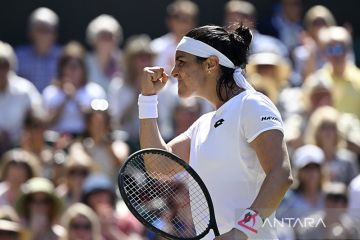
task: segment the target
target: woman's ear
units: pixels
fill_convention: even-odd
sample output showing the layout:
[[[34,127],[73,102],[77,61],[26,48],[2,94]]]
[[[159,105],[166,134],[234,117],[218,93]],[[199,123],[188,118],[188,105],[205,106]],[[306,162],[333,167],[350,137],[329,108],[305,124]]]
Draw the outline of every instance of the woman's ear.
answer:
[[[205,62],[206,71],[211,72],[215,70],[219,67],[219,61],[217,57],[215,56],[211,56],[207,58]]]

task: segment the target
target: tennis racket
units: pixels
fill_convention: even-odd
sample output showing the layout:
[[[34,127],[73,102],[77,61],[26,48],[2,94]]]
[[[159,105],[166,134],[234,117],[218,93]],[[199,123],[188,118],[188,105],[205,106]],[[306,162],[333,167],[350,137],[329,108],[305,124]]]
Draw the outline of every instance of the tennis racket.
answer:
[[[148,148],[136,152],[129,157],[119,171],[118,180],[118,186],[122,197],[125,203],[134,216],[150,230],[168,239],[187,239],[195,240],[200,239],[206,235],[212,229],[216,237],[220,235],[217,226],[213,206],[210,195],[205,185],[197,173],[184,161],[177,156],[169,152],[159,149]]]

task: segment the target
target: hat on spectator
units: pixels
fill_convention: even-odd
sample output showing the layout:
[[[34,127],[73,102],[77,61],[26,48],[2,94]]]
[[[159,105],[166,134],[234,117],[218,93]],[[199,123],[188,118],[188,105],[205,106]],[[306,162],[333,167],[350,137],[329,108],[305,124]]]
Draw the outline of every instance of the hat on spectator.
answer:
[[[0,207],[0,231],[19,232],[21,229],[20,221],[18,216],[14,209],[12,207],[8,206],[5,205],[5,206]]]
[[[92,174],[85,179],[82,186],[82,192],[83,194],[82,199],[84,203],[87,203],[87,201],[90,195],[97,192],[104,191],[109,192],[112,196],[112,198],[114,206],[115,206],[116,195],[114,185],[111,181],[106,175],[102,174]]]
[[[3,62],[7,62],[7,64],[9,64],[10,69],[14,70],[15,69],[16,69],[17,60],[14,52],[12,46],[7,43],[0,41],[0,61]]]
[[[244,15],[250,16],[251,17],[255,17],[256,13],[256,9],[254,5],[251,3],[247,1],[235,0],[230,0],[225,6],[225,11],[229,13],[238,13]]]
[[[323,162],[325,157],[323,151],[318,147],[314,145],[309,144],[300,147],[296,149],[293,155],[293,164],[296,169],[300,169],[305,167],[310,164],[313,164],[322,165]]]
[[[90,22],[87,28],[87,39],[89,43],[89,44],[93,45],[94,44],[99,33],[106,32],[112,34],[115,38],[115,39],[118,43],[122,42],[123,38],[123,33],[121,25],[119,23],[113,16],[105,14],[102,14],[94,19]]]
[[[51,9],[44,7],[42,7],[35,10],[31,13],[29,21],[30,27],[32,27],[37,24],[44,24],[51,27],[57,27],[58,25],[59,20],[57,14],[53,11]]]
[[[16,202],[15,206],[17,210],[21,215],[25,214],[26,210],[26,206],[28,202],[28,199],[31,194],[39,193],[43,193],[47,195],[52,201],[54,205],[55,215],[59,214],[61,210],[62,206],[62,203],[60,199],[56,194],[55,192],[55,188],[52,182],[48,179],[39,177],[35,177],[27,181],[22,187],[22,191],[23,193]]]
[[[283,86],[288,80],[291,74],[291,66],[287,58],[282,55],[282,50],[271,41],[265,41],[260,44],[258,44],[256,48],[254,47],[253,52],[249,57],[248,63],[246,67],[246,71],[249,76],[252,74],[257,73],[257,67],[260,65],[270,65],[276,67],[277,78],[275,79],[278,87]]]
[[[306,12],[306,13],[304,17],[304,25],[306,29],[309,29],[312,23],[318,19],[322,19],[327,26],[332,26],[336,25],[336,21],[333,15],[329,9],[322,5],[317,5],[312,7]]]

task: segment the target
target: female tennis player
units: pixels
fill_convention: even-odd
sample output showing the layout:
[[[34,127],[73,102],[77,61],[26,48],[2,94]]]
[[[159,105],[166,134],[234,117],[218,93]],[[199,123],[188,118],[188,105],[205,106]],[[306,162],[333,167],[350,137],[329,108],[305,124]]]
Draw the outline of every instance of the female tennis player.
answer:
[[[162,67],[149,67],[144,69],[145,74],[141,84],[141,93],[138,98],[140,125],[140,140],[142,148],[161,148],[174,153],[189,163],[200,176],[206,185],[213,201],[216,219],[221,236],[215,237],[209,233],[204,239],[230,240],[239,239],[276,239],[276,231],[263,223],[265,218],[273,219],[275,211],[287,190],[292,183],[292,179],[286,146],[283,137],[283,125],[279,112],[270,100],[262,94],[255,91],[242,75],[242,69],[246,66],[248,51],[252,36],[248,28],[241,26],[233,32],[227,32],[224,28],[216,26],[204,26],[191,30],[178,44],[176,54],[176,63],[171,73],[178,81],[178,93],[180,97],[196,96],[207,99],[217,110],[203,115],[185,132],[176,137],[169,143],[165,143],[159,132],[157,122],[157,94],[166,83],[169,77]]]

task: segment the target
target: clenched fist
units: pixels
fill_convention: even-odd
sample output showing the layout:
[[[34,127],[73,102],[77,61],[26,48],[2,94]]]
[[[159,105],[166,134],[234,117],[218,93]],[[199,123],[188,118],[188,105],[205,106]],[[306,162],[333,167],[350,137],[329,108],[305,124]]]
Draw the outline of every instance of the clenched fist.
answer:
[[[141,94],[146,96],[147,95],[154,95],[158,93],[165,85],[167,81],[170,77],[165,73],[164,68],[155,66],[157,67],[148,67],[144,68],[144,76],[141,82]]]

